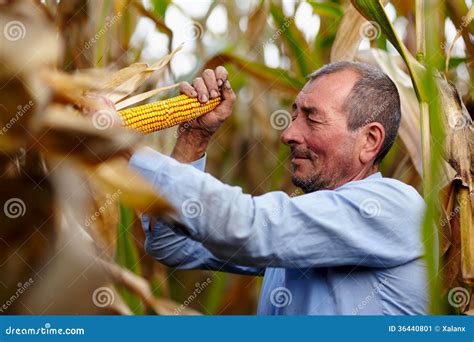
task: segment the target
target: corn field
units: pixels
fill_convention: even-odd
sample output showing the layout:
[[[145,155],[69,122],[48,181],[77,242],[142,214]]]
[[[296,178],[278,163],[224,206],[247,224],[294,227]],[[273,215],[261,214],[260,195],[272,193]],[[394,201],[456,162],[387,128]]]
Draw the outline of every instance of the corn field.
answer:
[[[208,153],[206,171],[228,184],[241,186],[246,193],[257,195],[278,189],[297,196],[301,191],[290,182],[289,150],[280,143],[279,136],[290,120],[289,107],[310,73],[329,62],[344,60],[360,61],[380,67],[396,84],[401,97],[402,119],[398,139],[380,167],[383,174],[414,186],[423,196],[427,204],[422,236],[429,268],[430,309],[432,314],[473,314],[472,286],[474,282],[474,230],[473,219],[474,125],[474,10],[471,0],[399,0],[395,1],[363,0],[279,0],[225,1],[157,0],[67,0],[0,0],[0,206],[0,310],[3,314],[240,315],[255,314],[261,278],[200,270],[175,270],[161,264],[145,253],[140,214],[146,213],[169,220],[175,210],[145,180],[128,168],[123,154],[145,144],[169,155],[177,136],[177,125],[194,117],[173,114],[175,109],[203,113],[219,103],[218,98],[206,108],[178,94],[177,85],[183,80],[191,81],[205,69],[225,65],[237,97],[234,113],[214,137]],[[118,127],[109,112],[118,112],[133,129]],[[136,114],[149,118],[146,126],[132,124]],[[150,115],[158,109],[166,118]]]

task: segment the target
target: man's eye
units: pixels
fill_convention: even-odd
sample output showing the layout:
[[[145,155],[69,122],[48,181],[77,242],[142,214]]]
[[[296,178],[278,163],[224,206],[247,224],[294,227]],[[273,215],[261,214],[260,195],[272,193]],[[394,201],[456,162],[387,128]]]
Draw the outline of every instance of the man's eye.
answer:
[[[314,124],[322,124],[322,122],[321,121],[309,118],[308,119],[309,121]]]

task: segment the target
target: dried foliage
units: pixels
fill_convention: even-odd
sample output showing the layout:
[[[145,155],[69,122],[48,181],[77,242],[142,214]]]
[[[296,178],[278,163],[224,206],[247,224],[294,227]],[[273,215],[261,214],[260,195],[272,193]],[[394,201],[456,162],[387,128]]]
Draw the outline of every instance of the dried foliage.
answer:
[[[232,84],[238,95],[234,115],[217,134],[208,153],[208,171],[225,182],[242,186],[247,193],[258,194],[277,189],[296,193],[288,175],[288,151],[279,144],[279,134],[289,119],[289,106],[305,82],[308,73],[333,60],[357,60],[376,65],[391,77],[401,94],[402,120],[398,139],[380,167],[385,176],[400,179],[425,194],[428,205],[425,232],[431,232],[434,225],[439,227],[441,277],[433,270],[432,277],[442,280],[440,287],[433,281],[432,301],[439,301],[433,312],[474,313],[473,301],[454,307],[447,302],[454,289],[470,292],[474,276],[473,177],[474,164],[473,147],[474,48],[470,38],[474,32],[471,12],[462,0],[438,2],[442,29],[445,21],[451,21],[458,30],[454,39],[463,40],[465,56],[454,56],[453,41],[445,42],[444,31],[436,29],[423,38],[415,33],[415,1],[379,1],[296,1],[283,5],[281,1],[260,1],[239,6],[236,1],[214,1],[201,16],[191,16],[179,2],[110,0],[98,1],[0,1],[0,85],[0,187],[0,210],[0,305],[8,303],[5,313],[22,314],[142,314],[146,313],[167,314],[254,314],[260,279],[205,271],[173,271],[153,261],[143,250],[144,236],[137,216],[144,211],[165,218],[174,211],[148,183],[127,167],[122,155],[146,143],[166,153],[171,150],[176,135],[173,129],[146,138],[119,127],[106,113],[156,99],[157,95],[171,96],[170,92],[182,78],[190,80],[205,68],[225,65],[230,71]],[[148,42],[136,35],[143,22],[151,22],[162,41],[154,41],[165,53],[144,58]],[[308,36],[294,13],[309,11],[320,21],[316,36]],[[178,54],[192,54],[196,62],[189,73],[177,75],[172,63]],[[212,31],[212,14],[219,10],[226,12],[227,30],[223,33]],[[183,307],[195,287],[209,277],[212,281],[204,293]],[[177,31],[166,18],[173,10],[188,18]],[[437,260],[434,241],[425,239],[430,264]],[[176,38],[183,31],[188,32],[183,46]],[[418,51],[420,39],[426,42],[427,51]],[[278,55],[278,64],[269,62],[271,53]],[[397,23],[387,16],[389,6]],[[404,37],[399,36],[402,22]]]

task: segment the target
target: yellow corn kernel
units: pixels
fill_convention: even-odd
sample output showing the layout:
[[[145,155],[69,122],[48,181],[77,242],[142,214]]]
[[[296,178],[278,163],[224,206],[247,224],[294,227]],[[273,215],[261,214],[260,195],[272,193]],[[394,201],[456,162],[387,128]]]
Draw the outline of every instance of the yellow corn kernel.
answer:
[[[180,95],[169,99],[156,102],[140,106],[128,108],[120,111],[118,113],[126,127],[130,127],[143,133],[150,133],[177,125],[189,121],[209,112],[218,106],[221,101],[220,96],[205,103],[200,103],[198,99],[189,97],[185,95]]]

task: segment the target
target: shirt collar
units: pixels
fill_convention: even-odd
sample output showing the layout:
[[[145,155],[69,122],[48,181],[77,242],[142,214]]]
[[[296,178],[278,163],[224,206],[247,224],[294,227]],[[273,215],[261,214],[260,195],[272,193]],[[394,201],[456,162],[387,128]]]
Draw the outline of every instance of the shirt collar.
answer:
[[[382,172],[376,172],[376,173],[369,175],[371,176],[366,177],[366,179],[369,178],[383,178],[382,174],[380,173]]]

